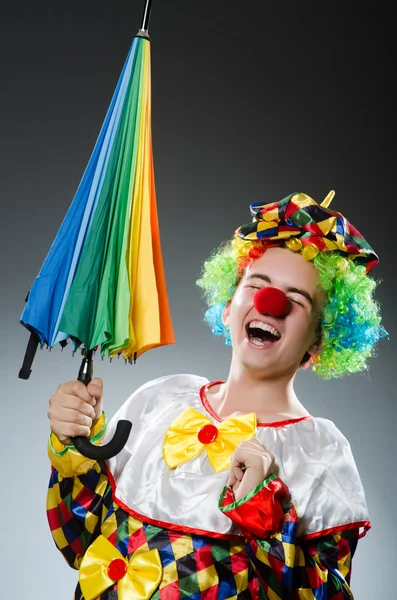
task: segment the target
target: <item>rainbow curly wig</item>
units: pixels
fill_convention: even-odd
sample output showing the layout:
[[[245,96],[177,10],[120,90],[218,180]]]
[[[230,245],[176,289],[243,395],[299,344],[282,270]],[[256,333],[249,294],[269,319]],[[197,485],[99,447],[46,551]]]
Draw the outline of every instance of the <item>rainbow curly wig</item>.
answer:
[[[246,267],[262,255],[266,247],[283,246],[292,251],[299,251],[307,259],[313,262],[319,273],[319,285],[326,293],[326,299],[323,306],[321,321],[321,352],[304,365],[310,366],[314,372],[324,379],[342,376],[347,373],[354,373],[367,369],[367,360],[375,354],[375,346],[379,339],[388,336],[381,324],[380,307],[374,297],[377,282],[367,275],[368,265],[360,264],[361,257],[356,248],[349,253],[340,249],[319,248],[320,242],[310,235],[305,237],[305,232],[299,236],[287,238],[280,236],[261,240],[259,235],[243,237],[240,227],[232,240],[222,244],[203,265],[201,276],[197,283],[202,290],[209,309],[205,312],[205,320],[215,335],[224,336],[226,344],[231,344],[229,331],[222,322],[223,309],[232,298]],[[374,263],[374,253],[368,245],[367,255]],[[310,237],[310,243],[305,243],[306,237]],[[322,235],[321,244],[325,243]]]

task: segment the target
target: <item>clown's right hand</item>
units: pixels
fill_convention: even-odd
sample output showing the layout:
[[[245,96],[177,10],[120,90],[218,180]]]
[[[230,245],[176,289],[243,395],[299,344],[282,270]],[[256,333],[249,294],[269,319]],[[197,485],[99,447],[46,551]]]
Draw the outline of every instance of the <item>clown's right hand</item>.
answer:
[[[98,378],[94,378],[87,386],[76,380],[59,385],[57,392],[49,399],[49,409],[47,415],[50,421],[51,430],[63,445],[73,445],[72,437],[77,436],[89,437],[91,434],[91,429],[99,419],[102,413],[103,395],[103,385],[102,380]]]

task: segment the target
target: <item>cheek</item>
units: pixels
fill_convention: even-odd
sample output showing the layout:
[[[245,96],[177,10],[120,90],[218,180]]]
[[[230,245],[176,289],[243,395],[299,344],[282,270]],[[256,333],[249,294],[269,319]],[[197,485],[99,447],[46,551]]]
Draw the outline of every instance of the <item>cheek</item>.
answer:
[[[302,338],[303,343],[305,346],[309,345],[309,346],[313,344],[317,338],[319,333],[318,328],[319,330],[318,323],[318,317],[315,317],[312,313],[307,315],[302,322],[301,327],[305,331],[305,335]]]
[[[235,315],[241,317],[251,309],[253,308],[253,294],[248,293],[244,292],[239,294],[234,297],[232,305],[232,310]]]
[[[244,294],[236,294],[233,298],[232,303],[230,309],[228,326],[232,329],[234,327],[239,327],[242,321],[253,305],[252,298],[251,300]]]
[[[253,306],[254,295],[258,292],[258,289],[251,287],[240,287],[236,292],[232,302],[241,307],[241,306],[245,306],[249,305]]]
[[[304,309],[295,305],[289,316],[290,321],[287,327],[291,332],[295,338],[300,338],[303,344],[305,344],[307,340],[312,339],[315,329],[315,325],[311,315]]]

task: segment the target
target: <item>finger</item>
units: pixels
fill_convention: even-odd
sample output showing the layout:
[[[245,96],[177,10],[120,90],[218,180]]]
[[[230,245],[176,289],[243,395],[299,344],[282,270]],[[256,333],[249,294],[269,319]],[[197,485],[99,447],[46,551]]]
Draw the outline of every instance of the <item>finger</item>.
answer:
[[[263,443],[257,438],[253,438],[252,440],[248,440],[251,442],[250,447],[254,448],[258,450],[263,450],[267,451],[267,450]]]
[[[103,383],[101,379],[99,378],[95,378],[88,384],[87,389],[88,393],[97,400],[97,401],[101,399],[103,395]]]
[[[59,421],[55,421],[51,423],[51,431],[60,438],[71,438],[77,436],[89,437],[91,433],[90,427],[85,426],[74,423],[67,423]]]
[[[60,385],[58,388],[57,393],[70,395],[79,397],[84,401],[92,405],[93,398],[88,392],[87,387],[82,383],[76,380],[74,380]]]
[[[244,476],[244,470],[242,469],[240,464],[233,466],[232,464],[230,472],[232,474],[236,480],[237,481],[242,481],[242,480]]]
[[[235,467],[240,466],[243,470],[252,468],[257,469],[262,469],[267,470],[274,462],[274,458],[271,454],[266,451],[262,450],[261,452],[253,451],[248,451],[246,449],[242,450],[235,451],[232,461],[232,466]]]
[[[53,415],[50,410],[49,413],[50,421],[62,422],[69,423],[73,423],[85,426],[91,429],[94,417],[86,415],[79,411],[69,408],[59,407],[58,411]]]
[[[243,448],[255,450],[266,450],[266,448],[261,441],[257,438],[252,438],[248,440],[244,440],[238,447],[239,448]]]
[[[58,411],[62,408],[72,409],[77,411],[91,418],[95,418],[95,411],[93,407],[88,403],[79,397],[74,395],[66,394],[61,394],[57,397],[55,396],[50,398],[49,404],[50,408],[49,412],[56,417],[58,415]]]
[[[263,446],[259,446],[256,444],[249,445],[245,445],[241,444],[241,445],[237,447],[233,454],[233,457],[236,458],[242,462],[245,462],[246,457],[253,456],[262,456],[267,455],[272,456]]]
[[[55,434],[58,439],[60,443],[66,446],[69,446],[73,445],[73,439],[69,437],[64,436]]]
[[[236,493],[239,489],[241,485],[241,482],[240,481],[236,481],[234,485],[232,486],[233,494],[236,495]]]
[[[234,452],[232,456],[231,463],[233,467],[243,466],[248,466],[247,463],[252,456],[258,453],[249,448],[243,447],[238,447]]]
[[[90,384],[88,388],[89,393],[95,397],[91,406],[95,407],[95,412],[96,414],[95,419],[97,422],[100,418],[102,413],[103,399],[103,385],[102,380],[98,378],[94,378]]]
[[[233,487],[235,484],[237,480],[233,472],[231,470],[230,472],[228,482],[228,484],[227,482],[228,487]]]
[[[235,464],[231,464],[231,465],[229,473],[229,481],[228,485],[232,487],[238,482],[242,480],[244,475],[244,472],[239,462]]]
[[[241,482],[237,479],[236,474],[231,471],[229,475],[229,477],[227,485],[234,490],[239,486]]]

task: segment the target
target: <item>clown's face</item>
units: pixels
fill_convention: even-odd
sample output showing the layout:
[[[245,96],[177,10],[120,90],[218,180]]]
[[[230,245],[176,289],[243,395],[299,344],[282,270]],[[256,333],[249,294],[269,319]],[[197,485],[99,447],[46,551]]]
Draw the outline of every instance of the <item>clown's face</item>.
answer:
[[[258,377],[292,377],[299,368],[305,353],[313,354],[318,350],[319,332],[319,323],[322,304],[325,298],[324,293],[318,286],[318,272],[314,265],[299,254],[279,247],[266,250],[263,256],[247,267],[230,303],[226,306],[223,316],[224,324],[230,328],[233,351],[233,365],[239,365],[254,372]],[[254,297],[258,290],[270,285],[283,291],[289,300],[289,309],[284,316],[278,318],[261,314],[254,308]]]

